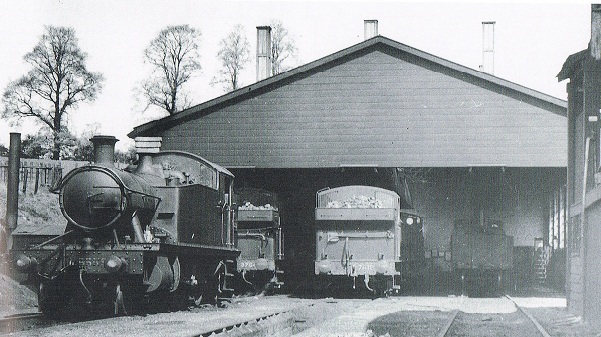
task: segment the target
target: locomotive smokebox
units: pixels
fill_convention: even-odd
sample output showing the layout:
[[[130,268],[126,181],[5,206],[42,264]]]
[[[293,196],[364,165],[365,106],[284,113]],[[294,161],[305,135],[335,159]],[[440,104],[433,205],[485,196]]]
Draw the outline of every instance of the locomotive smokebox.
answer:
[[[113,136],[97,135],[89,140],[93,143],[94,149],[94,160],[95,164],[98,164],[111,167],[114,167],[114,155],[115,143],[119,140]]]

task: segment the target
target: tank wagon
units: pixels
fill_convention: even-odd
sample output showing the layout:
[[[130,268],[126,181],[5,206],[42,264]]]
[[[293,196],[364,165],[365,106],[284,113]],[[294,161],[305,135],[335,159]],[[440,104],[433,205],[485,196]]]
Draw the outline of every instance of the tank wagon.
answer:
[[[477,296],[496,294],[508,286],[513,265],[513,237],[504,234],[501,224],[496,222],[486,225],[469,221],[461,220],[455,223],[451,237],[451,259],[453,269],[459,279],[462,293]]]
[[[57,188],[60,208],[67,221],[65,233],[39,244],[12,247],[11,251],[17,270],[29,274],[29,280],[37,286],[39,307],[43,314],[54,317],[62,317],[75,313],[101,313],[126,314],[141,304],[156,304],[162,308],[186,306],[206,302],[214,302],[232,295],[230,284],[239,250],[235,249],[232,201],[233,175],[225,169],[198,156],[189,153],[173,151],[160,151],[160,138],[138,138],[136,142],[139,164],[124,171],[114,167],[114,145],[118,139],[111,136],[97,136],[93,138],[96,163],[72,170],[64,176]]]
[[[318,284],[340,286],[350,285],[354,289],[361,287],[379,296],[400,292],[401,282],[405,280],[410,262],[423,259],[424,253],[423,248],[422,219],[413,212],[401,210],[400,196],[393,191],[371,186],[344,186],[335,188],[321,190],[316,193],[316,207],[315,211],[316,227],[316,249],[315,272]],[[411,245],[407,244],[411,240],[416,240]],[[407,230],[415,226],[416,230]],[[421,237],[421,241],[415,237]]]
[[[280,221],[279,202],[277,194],[259,188],[243,188],[236,191],[236,196],[240,203],[237,210],[236,229],[236,246],[241,252],[237,262],[237,270],[241,280],[241,285],[237,291],[244,291],[273,290],[281,288],[282,284],[279,277],[283,272],[279,266],[283,258],[283,239]]]

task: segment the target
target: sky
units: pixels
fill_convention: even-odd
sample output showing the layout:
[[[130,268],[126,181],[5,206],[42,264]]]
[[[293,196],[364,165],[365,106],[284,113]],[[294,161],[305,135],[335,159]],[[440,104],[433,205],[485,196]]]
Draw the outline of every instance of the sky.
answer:
[[[88,56],[86,63],[88,70],[102,73],[105,78],[103,89],[95,101],[81,104],[69,114],[68,126],[77,135],[91,128],[102,134],[113,135],[122,141],[116,144],[119,149],[125,149],[134,143],[126,136],[136,126],[166,115],[158,109],[143,110],[143,105],[135,99],[135,90],[152,69],[143,61],[143,51],[160,30],[169,25],[189,24],[202,32],[200,51],[202,70],[186,87],[196,105],[226,93],[220,86],[211,86],[210,82],[220,69],[217,55],[220,41],[230,33],[236,24],[243,25],[251,47],[251,61],[243,71],[241,85],[251,85],[255,80],[256,27],[267,25],[274,19],[280,20],[294,39],[299,54],[290,66],[300,66],[361,42],[364,38],[363,20],[378,20],[378,34],[398,42],[473,69],[478,69],[483,59],[483,21],[494,21],[494,75],[507,80],[561,99],[566,99],[566,81],[558,82],[556,76],[568,56],[586,48],[590,37],[590,2],[464,2],[336,1],[271,1],[111,0],[96,1],[86,0],[0,0],[0,91],[4,92],[8,84],[26,73],[31,68],[22,59],[37,43],[46,25],[74,27],[81,48]],[[9,145],[9,132],[20,132],[23,136],[37,132],[38,127],[29,121],[14,127],[0,120],[0,144]]]

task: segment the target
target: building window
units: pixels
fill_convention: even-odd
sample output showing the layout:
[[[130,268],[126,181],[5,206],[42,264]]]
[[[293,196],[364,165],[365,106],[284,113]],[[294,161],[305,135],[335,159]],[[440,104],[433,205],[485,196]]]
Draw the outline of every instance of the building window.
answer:
[[[562,186],[554,192],[549,201],[548,244],[554,250],[565,248],[566,212],[565,197],[565,186]]]

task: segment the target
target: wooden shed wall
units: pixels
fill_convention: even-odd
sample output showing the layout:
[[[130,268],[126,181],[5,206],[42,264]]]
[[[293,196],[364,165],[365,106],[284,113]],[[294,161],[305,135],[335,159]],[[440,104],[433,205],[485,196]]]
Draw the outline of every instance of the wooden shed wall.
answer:
[[[566,165],[566,149],[567,129],[565,116],[553,113],[532,98],[443,67],[392,48],[382,47],[361,52],[293,79],[288,83],[264,90],[256,95],[225,106],[205,116],[178,124],[162,132],[163,148],[190,151],[226,167],[247,166],[267,168],[292,168],[335,167],[349,165],[369,165],[385,167],[447,167],[488,165],[526,167],[534,166],[561,167]]]

